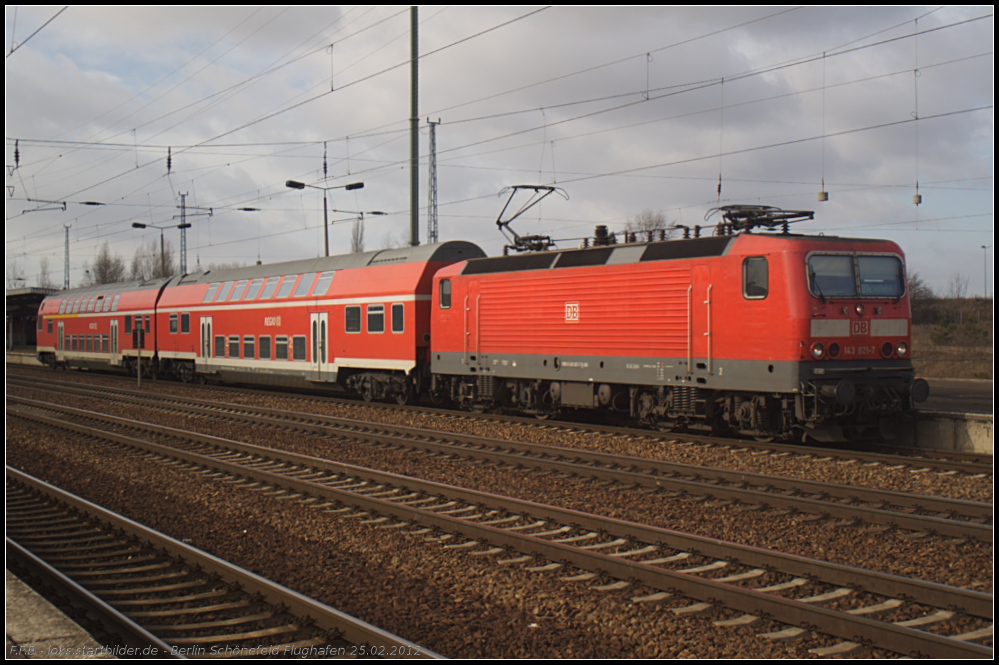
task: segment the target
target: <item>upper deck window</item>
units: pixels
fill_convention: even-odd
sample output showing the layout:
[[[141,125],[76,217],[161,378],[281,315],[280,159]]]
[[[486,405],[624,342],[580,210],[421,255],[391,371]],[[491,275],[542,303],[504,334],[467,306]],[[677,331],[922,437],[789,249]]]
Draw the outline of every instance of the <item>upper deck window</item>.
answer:
[[[303,275],[299,283],[298,288],[294,291],[293,297],[302,297],[308,295],[310,289],[313,283],[315,277],[315,273],[308,273]]]
[[[313,295],[317,297],[326,295],[335,274],[334,270],[329,272],[322,272],[314,290]]]
[[[286,275],[283,280],[277,294],[276,298],[287,298],[291,292],[297,278],[297,275]]]
[[[808,257],[808,282],[811,293],[817,297],[828,298],[898,298],[904,293],[905,283],[901,260],[897,256],[877,255],[848,255],[844,254],[830,255],[815,254]]]

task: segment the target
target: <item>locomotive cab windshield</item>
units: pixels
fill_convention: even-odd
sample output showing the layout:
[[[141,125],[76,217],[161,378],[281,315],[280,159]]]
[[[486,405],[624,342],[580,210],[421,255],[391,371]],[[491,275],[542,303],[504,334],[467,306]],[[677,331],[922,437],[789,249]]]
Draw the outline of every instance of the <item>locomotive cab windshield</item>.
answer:
[[[904,271],[899,257],[890,255],[824,254],[816,253],[808,256],[807,261],[809,291],[815,296],[823,299],[836,298],[898,298],[903,295],[905,288]]]

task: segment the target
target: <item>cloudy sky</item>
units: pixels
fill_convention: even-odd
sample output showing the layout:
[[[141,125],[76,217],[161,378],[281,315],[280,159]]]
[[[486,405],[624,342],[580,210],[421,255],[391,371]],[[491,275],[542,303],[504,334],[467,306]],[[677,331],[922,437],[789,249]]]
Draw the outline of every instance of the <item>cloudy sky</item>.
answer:
[[[715,206],[742,203],[816,210],[816,220],[798,225],[800,232],[891,238],[905,249],[909,268],[942,293],[959,273],[972,296],[993,288],[993,18],[989,7],[794,8],[587,8],[539,7],[426,7],[419,9],[420,241],[427,242],[429,119],[436,125],[439,239],[469,239],[496,255],[506,241],[495,226],[510,185],[552,185],[562,188],[512,224],[519,234],[549,234],[562,247],[574,247],[599,223],[617,231],[642,210],[662,211],[670,222],[694,226]],[[189,269],[224,263],[272,262],[323,255],[322,191],[288,189],[287,179],[329,187],[364,181],[364,189],[330,191],[330,253],[347,253],[356,212],[386,212],[365,217],[366,250],[409,242],[410,13],[408,7],[5,7],[6,265],[33,286],[45,261],[53,283],[62,285],[65,225],[70,225],[71,286],[79,285],[102,244],[129,262],[138,246],[159,240],[159,231],[133,229],[133,223],[176,227],[183,193],[191,215],[187,236]],[[180,231],[170,228],[165,235],[177,250]]]

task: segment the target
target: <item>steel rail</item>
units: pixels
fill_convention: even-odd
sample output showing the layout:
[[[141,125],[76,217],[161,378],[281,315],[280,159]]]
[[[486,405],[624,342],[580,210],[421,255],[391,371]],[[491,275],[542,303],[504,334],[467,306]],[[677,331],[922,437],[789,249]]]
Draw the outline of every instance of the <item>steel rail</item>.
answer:
[[[324,485],[310,480],[295,479],[255,468],[56,420],[57,426],[116,442],[290,491],[320,497],[365,511],[393,517],[520,551],[536,554],[555,561],[567,561],[583,569],[603,571],[618,579],[638,581],[650,587],[681,594],[709,603],[719,603],[751,614],[764,615],[787,624],[815,626],[822,632],[900,652],[940,657],[992,657],[992,649],[978,644],[816,606],[796,600],[614,556],[497,527]],[[712,547],[722,558],[752,561],[793,575],[795,570],[814,578],[838,580],[849,586],[863,585],[866,591],[939,607],[958,607],[975,617],[992,618],[992,595],[885,574],[795,557],[640,525],[429,482],[259,447],[198,435],[198,439],[214,439],[218,445],[331,470],[336,469],[380,482],[394,479],[398,486],[410,489],[428,487],[466,501],[509,507],[518,506],[529,514],[560,514],[566,524],[578,524],[584,528],[640,530],[648,535],[646,542],[668,543],[667,547],[678,547],[669,539],[686,539],[701,553]]]
[[[171,558],[180,559],[208,574],[215,576],[251,595],[258,595],[271,605],[284,608],[289,614],[305,619],[325,632],[338,635],[347,642],[376,649],[373,653],[391,651],[393,655],[439,658],[439,655],[370,624],[326,605],[196,548],[190,546],[42,481],[11,467],[6,466],[7,477],[39,493],[53,497],[58,501],[94,519],[135,536],[159,550],[167,552]],[[167,643],[156,641],[165,647],[165,654],[174,651]]]
[[[375,437],[380,441],[436,452],[460,453],[486,460],[531,466],[557,472],[589,475],[600,479],[777,508],[789,509],[844,519],[858,519],[868,523],[894,526],[914,531],[930,531],[949,537],[969,537],[990,542],[993,537],[993,525],[968,520],[991,520],[994,506],[986,503],[848,486],[653,460],[467,435],[453,434],[405,426],[385,425],[312,414],[295,413],[262,407],[225,406],[184,403],[182,408],[191,412],[239,419],[259,424],[286,426],[327,436],[327,429],[346,427],[350,436],[362,439]],[[114,417],[12,396],[7,402],[26,404],[110,421]],[[857,501],[967,517],[963,520],[931,515],[922,515],[875,506],[855,505],[838,501]],[[471,448],[457,448],[451,444],[425,440],[447,437]],[[483,448],[505,449],[546,456],[533,457],[487,450]],[[622,470],[622,465],[650,468],[652,473]],[[585,459],[591,465],[582,465],[557,458]],[[141,403],[157,403],[153,400],[133,397],[129,400]],[[709,483],[715,479],[734,484],[730,487]],[[673,477],[681,472],[693,477],[688,479]],[[248,411],[259,411],[265,415],[256,415]],[[770,490],[750,489],[750,485]]]

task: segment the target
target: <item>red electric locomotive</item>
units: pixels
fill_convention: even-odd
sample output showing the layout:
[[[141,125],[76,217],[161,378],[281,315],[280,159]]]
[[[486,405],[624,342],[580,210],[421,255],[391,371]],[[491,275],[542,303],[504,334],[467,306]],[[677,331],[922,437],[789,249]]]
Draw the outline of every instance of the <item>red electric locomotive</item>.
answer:
[[[606,409],[621,412],[659,429],[687,428],[734,431],[758,437],[810,437],[822,440],[844,440],[876,427],[887,435],[894,420],[928,395],[926,381],[915,380],[910,358],[910,318],[902,250],[889,241],[791,235],[785,224],[807,214],[762,207],[729,207],[715,237],[626,244],[471,260],[442,269],[435,277],[431,353],[434,397],[474,408],[511,408],[544,416],[566,409]],[[783,233],[752,233],[759,226],[783,226]]]

